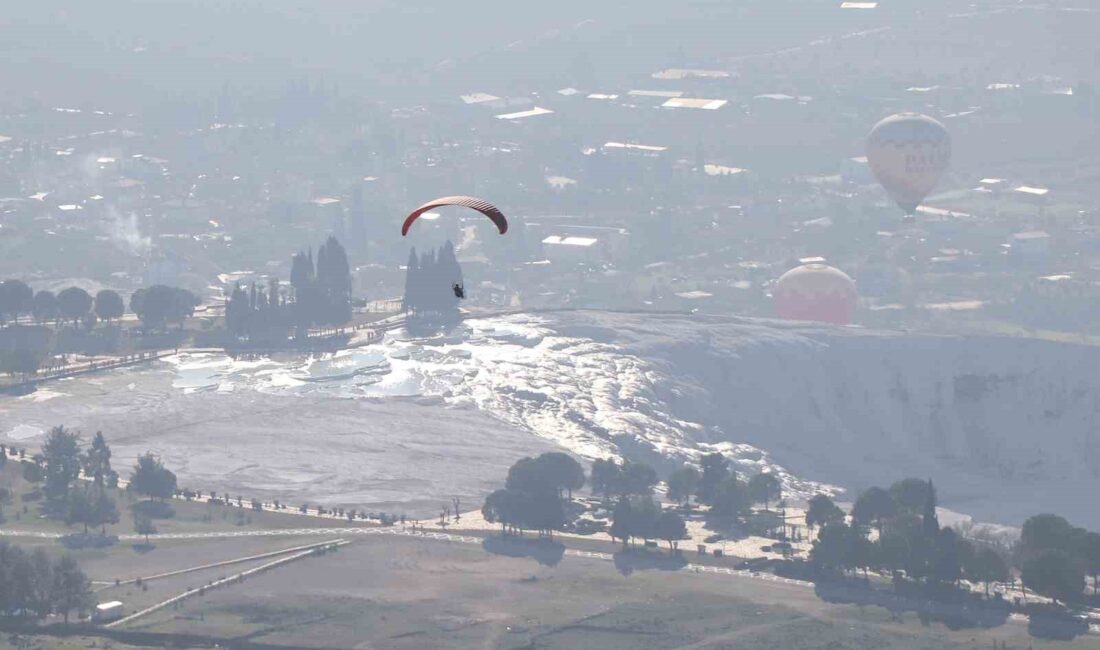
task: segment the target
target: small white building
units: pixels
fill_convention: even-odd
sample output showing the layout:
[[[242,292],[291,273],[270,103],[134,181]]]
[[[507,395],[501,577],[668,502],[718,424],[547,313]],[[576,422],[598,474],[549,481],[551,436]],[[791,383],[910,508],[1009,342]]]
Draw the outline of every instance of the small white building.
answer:
[[[92,622],[101,624],[106,623],[120,619],[124,616],[125,611],[124,604],[120,601],[110,601],[97,604],[92,614]]]
[[[602,248],[599,244],[600,240],[594,237],[552,235],[542,239],[543,256],[554,264],[571,265],[581,263],[596,263],[601,261],[603,257]]]

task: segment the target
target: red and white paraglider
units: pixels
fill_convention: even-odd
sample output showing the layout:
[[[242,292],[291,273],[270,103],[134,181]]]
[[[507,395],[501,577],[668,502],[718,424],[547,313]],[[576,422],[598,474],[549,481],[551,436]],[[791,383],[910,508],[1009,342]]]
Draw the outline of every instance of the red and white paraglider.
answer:
[[[506,234],[508,227],[507,221],[501,210],[487,201],[472,196],[449,196],[433,200],[419,207],[407,216],[401,228],[402,236],[406,236],[414,222],[423,214],[434,209],[447,206],[462,206],[478,211],[490,219],[497,227],[500,234]]]
[[[858,299],[854,281],[842,271],[826,264],[812,263],[797,267],[786,272],[778,280],[773,291],[774,308],[779,319],[817,321],[841,325],[850,324]]]
[[[876,178],[892,198],[908,215],[912,215],[922,200],[931,192],[951,162],[951,142],[949,134],[942,124],[933,118],[915,113],[901,113],[882,119],[872,130],[867,141],[867,156],[869,165]]]

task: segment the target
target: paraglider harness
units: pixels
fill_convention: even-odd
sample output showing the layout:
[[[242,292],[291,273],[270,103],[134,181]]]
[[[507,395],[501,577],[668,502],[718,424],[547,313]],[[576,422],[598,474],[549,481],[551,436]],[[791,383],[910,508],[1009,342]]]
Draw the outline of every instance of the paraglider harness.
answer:
[[[465,299],[465,295],[464,288],[460,283],[454,283],[452,287],[455,297],[459,299]]]

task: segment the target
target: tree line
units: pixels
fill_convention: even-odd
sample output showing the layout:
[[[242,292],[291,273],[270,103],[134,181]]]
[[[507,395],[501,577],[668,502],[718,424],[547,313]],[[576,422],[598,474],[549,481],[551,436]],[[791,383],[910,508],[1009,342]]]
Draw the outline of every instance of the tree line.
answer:
[[[19,547],[0,539],[0,615],[29,619],[41,619],[52,614],[61,614],[67,624],[71,612],[75,611],[81,615],[95,605],[88,579],[71,556],[51,557],[41,546],[29,553]]]
[[[16,279],[0,281],[0,325],[17,322],[21,316],[30,316],[36,324],[52,324],[57,327],[65,325],[75,328],[93,329],[98,322],[111,324],[126,314],[126,304],[121,294],[111,289],[100,290],[94,296],[80,287],[72,286],[55,293],[48,290],[35,291],[23,281]],[[169,324],[178,324],[192,315],[199,301],[190,291],[163,285],[153,285],[136,291],[130,296],[129,309],[138,316],[144,328],[153,330],[162,329]]]
[[[588,477],[581,465],[569,455],[561,452],[547,452],[535,458],[522,458],[509,469],[504,488],[493,492],[486,499],[481,512],[488,522],[501,524],[503,534],[520,534],[525,530],[536,530],[540,536],[553,537],[553,531],[567,529],[571,520],[572,493],[588,483],[595,494],[603,494],[606,506],[616,497],[609,532],[627,548],[634,539],[663,539],[674,551],[677,541],[686,537],[686,525],[679,514],[661,508],[652,498],[653,488],[658,482],[657,472],[645,463],[619,462],[612,460],[596,460]]]
[[[24,496],[24,501],[41,501],[41,515],[62,520],[68,525],[81,525],[85,535],[97,527],[101,535],[106,536],[106,526],[119,523],[119,510],[113,495],[119,484],[119,475],[111,466],[112,452],[102,432],[97,432],[88,446],[82,450],[78,434],[62,426],[56,426],[50,430],[39,454],[34,455],[29,463],[22,463],[22,477],[32,485],[32,491]],[[131,473],[128,489],[153,501],[171,498],[176,492],[176,477],[151,452],[139,457]],[[0,456],[6,457],[7,449],[0,448]],[[0,510],[0,522],[4,516]]]
[[[230,334],[241,339],[283,342],[291,329],[297,328],[300,335],[304,335],[312,325],[340,325],[351,320],[351,276],[346,251],[336,238],[331,236],[318,250],[315,262],[312,251],[298,253],[293,256],[289,290],[282,289],[277,278],[270,278],[267,287],[251,284],[247,289],[238,283],[227,299],[225,309],[226,327]]]
[[[406,273],[403,308],[406,314],[412,312],[422,316],[450,316],[457,311],[459,300],[452,289],[454,284],[463,285],[462,271],[456,257],[453,244],[449,240],[438,249],[426,252],[418,256],[415,248],[411,249],[406,268]]]
[[[931,481],[909,478],[894,483],[888,489],[873,487],[861,493],[854,504],[849,517],[825,495],[816,495],[809,503],[806,520],[808,526],[820,528],[810,555],[810,562],[821,572],[842,574],[855,569],[881,569],[929,584],[957,584],[964,579],[984,586],[987,596],[992,583],[1015,580],[1013,569],[1017,570],[1024,588],[1063,603],[1080,600],[1084,592],[1086,574],[1093,576],[1095,593],[1097,576],[1100,572],[1100,534],[1071,526],[1064,518],[1051,514],[1035,515],[1025,522],[1019,542],[1011,549],[1001,549],[993,545],[963,538],[954,528],[940,526],[936,513],[936,493]]]
[[[25,376],[35,374],[49,358],[67,346],[65,340],[88,341],[80,338],[94,331],[98,323],[114,324],[126,313],[126,303],[118,292],[108,289],[101,290],[94,296],[79,287],[67,287],[56,294],[47,290],[34,291],[23,281],[10,279],[0,282],[0,372]],[[163,331],[171,324],[182,326],[184,320],[192,315],[200,300],[188,290],[162,285],[140,288],[130,296],[129,307],[139,318],[144,331]],[[18,326],[20,317],[30,316],[38,327]],[[58,332],[51,331],[46,324],[51,324]]]

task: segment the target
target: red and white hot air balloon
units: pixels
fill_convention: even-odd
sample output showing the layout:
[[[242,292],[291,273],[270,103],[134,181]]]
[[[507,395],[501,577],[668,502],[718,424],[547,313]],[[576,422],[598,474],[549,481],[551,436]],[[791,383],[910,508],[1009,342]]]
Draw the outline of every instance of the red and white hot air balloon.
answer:
[[[786,272],[777,280],[773,293],[775,311],[779,319],[817,321],[843,325],[850,323],[858,300],[855,282],[842,271],[822,263],[812,263],[797,267]]]
[[[876,178],[897,204],[908,214],[912,214],[923,199],[931,192],[951,162],[951,140],[946,128],[938,121],[930,117],[915,113],[900,113],[886,118],[875,125],[868,138],[866,147],[869,166]]]

